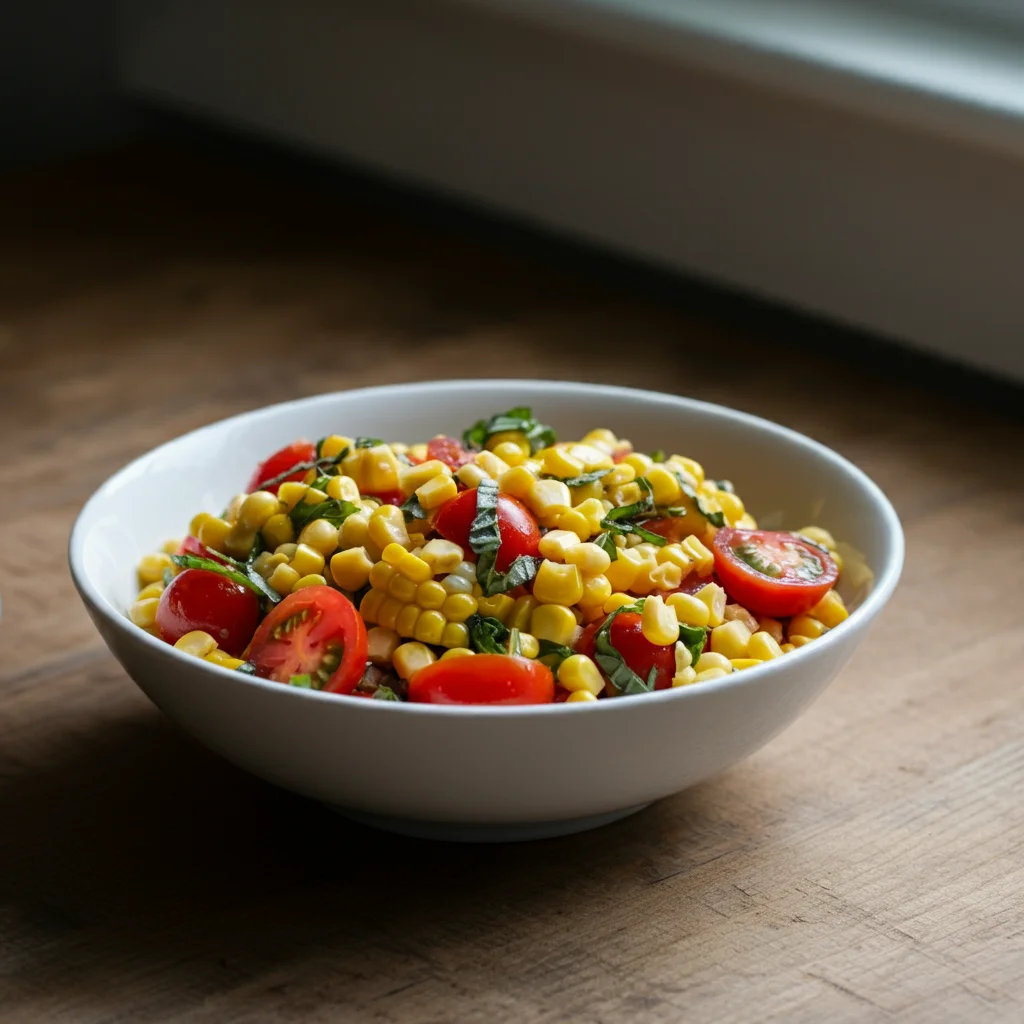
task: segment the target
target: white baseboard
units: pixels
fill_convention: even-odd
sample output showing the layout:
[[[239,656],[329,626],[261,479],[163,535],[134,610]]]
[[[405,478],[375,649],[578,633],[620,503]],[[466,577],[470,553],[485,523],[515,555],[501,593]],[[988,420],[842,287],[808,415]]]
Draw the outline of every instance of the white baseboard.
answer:
[[[835,319],[1024,382],[1024,287],[1024,133],[1011,110],[978,111],[967,131],[963,103],[942,120],[942,97],[930,93],[920,119],[902,82],[900,116],[886,109],[884,86],[873,80],[864,92],[842,90],[834,68],[822,73],[820,95],[807,66],[797,76],[761,60],[744,65],[732,39],[728,59],[716,64],[713,39],[703,51],[688,37],[685,46],[644,45],[642,34],[575,31],[571,19],[550,21],[497,2],[382,0],[361,4],[339,0],[205,0],[139,0],[126,7],[122,53],[123,80],[132,92],[443,191],[587,241]]]

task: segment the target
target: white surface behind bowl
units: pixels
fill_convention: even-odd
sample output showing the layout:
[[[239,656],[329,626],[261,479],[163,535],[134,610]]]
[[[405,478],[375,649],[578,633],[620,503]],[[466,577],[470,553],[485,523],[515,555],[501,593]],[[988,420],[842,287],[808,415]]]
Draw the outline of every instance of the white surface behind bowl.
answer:
[[[414,832],[446,834],[466,838],[518,838],[575,830],[605,821],[706,778],[757,749],[794,719],[840,670],[895,587],[904,555],[898,518],[881,492],[865,475],[830,450],[791,431],[730,410],[671,396],[595,385],[512,380],[423,383],[330,394],[259,410],[194,431],[143,456],[107,481],[86,504],[71,535],[71,571],[84,601],[109,647],[148,696],[184,729],[229,760],[275,783],[362,815],[385,816],[384,824]],[[762,526],[792,528],[817,522],[864,553],[876,574],[875,587],[849,620],[820,640],[765,666],[711,683],[595,704],[507,708],[448,708],[339,698],[258,680],[198,662],[136,629],[124,615],[135,593],[134,567],[141,555],[182,534],[196,511],[218,512],[268,453],[297,438],[339,433],[415,441],[443,432],[457,435],[478,419],[523,403],[567,438],[597,426],[607,426],[645,451],[661,448],[697,458],[711,476],[729,478]]]

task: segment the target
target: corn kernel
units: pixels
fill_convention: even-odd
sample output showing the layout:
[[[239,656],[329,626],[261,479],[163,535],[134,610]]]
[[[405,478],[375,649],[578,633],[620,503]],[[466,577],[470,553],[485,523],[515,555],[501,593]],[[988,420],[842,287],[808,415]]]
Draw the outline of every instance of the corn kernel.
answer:
[[[673,688],[683,686],[689,685],[696,681],[697,674],[694,668],[687,667],[676,672],[672,679],[671,685]]]
[[[331,476],[326,488],[326,492],[329,498],[342,501],[356,502],[360,500],[360,494],[358,486],[352,478],[345,475]]]
[[[832,558],[836,565],[839,573],[842,574],[844,570],[844,561],[843,557],[838,550],[830,553]],[[756,528],[756,526],[748,528]]]
[[[569,552],[581,543],[578,535],[574,531],[559,529],[554,529],[543,535],[539,543],[539,552],[545,558],[558,562],[567,561]]]
[[[398,616],[406,605],[403,601],[392,596],[387,596],[381,605],[377,617],[378,624],[391,629],[395,629]]]
[[[217,649],[217,641],[209,633],[199,630],[187,632],[175,642],[174,647],[183,652],[198,658],[204,658],[213,651]]]
[[[338,529],[325,519],[317,519],[307,524],[299,535],[298,541],[300,546],[305,545],[317,551],[326,559],[336,551],[338,544]]]
[[[422,559],[406,550],[401,544],[394,542],[385,547],[382,554],[384,560],[395,568],[395,570],[415,583],[423,583],[433,578],[433,573],[430,566]]]
[[[584,577],[583,593],[578,603],[584,609],[596,608],[602,610],[605,604],[612,594],[612,587],[607,577],[603,575]]]
[[[570,608],[563,604],[541,604],[532,611],[529,632],[537,638],[551,641],[563,645],[571,645],[578,625],[575,616]]]
[[[216,649],[205,656],[204,660],[208,663],[220,666],[233,671],[243,664],[242,659],[230,656],[226,652]]]
[[[525,500],[537,479],[525,466],[519,465],[511,468],[501,475],[498,484],[500,491],[521,500]]]
[[[459,593],[447,595],[440,609],[445,618],[450,622],[461,623],[478,611],[478,600],[469,594]]]
[[[441,643],[443,632],[447,623],[443,615],[438,611],[425,611],[420,614],[416,623],[415,638],[421,642],[433,645],[437,645]]]
[[[693,662],[691,651],[683,642],[677,640],[673,648],[675,673],[678,673],[691,666]]]
[[[460,576],[468,580],[472,583],[476,583],[476,567],[475,563],[468,561],[463,561],[454,569],[450,571],[454,575]]]
[[[680,499],[682,492],[679,482],[672,472],[660,465],[654,465],[646,472],[646,477],[653,490],[653,497],[656,504],[662,506],[675,504]]]
[[[408,642],[398,646],[393,655],[393,665],[400,678],[408,680],[419,670],[436,661],[436,657],[430,649],[421,642]]]
[[[651,573],[656,573],[659,567],[653,556],[644,557],[642,555],[638,571],[629,589],[640,595],[650,594],[656,586]]]
[[[741,620],[734,619],[712,629],[710,639],[711,652],[723,654],[727,659],[739,659],[747,657],[748,645],[751,638],[751,632]]]
[[[246,559],[251,551],[256,539],[256,531],[247,529],[237,522],[232,525],[225,538],[223,551],[236,558]]]
[[[486,450],[474,456],[474,461],[491,479],[495,481],[511,468],[506,462],[491,451]]]
[[[147,585],[141,589],[136,597],[136,601],[152,598],[159,598],[163,592],[164,588],[162,581],[160,582],[154,582]]]
[[[745,514],[745,508],[741,499],[733,493],[722,491],[718,491],[716,498],[729,526],[736,526]]]
[[[355,513],[345,519],[339,531],[339,548],[346,549],[353,547],[366,547],[369,553],[370,540],[369,535],[369,517],[364,513]]]
[[[557,676],[559,685],[573,693],[581,691],[589,692],[595,697],[605,689],[605,680],[598,667],[590,657],[582,654],[575,654],[563,660],[558,670]]]
[[[368,557],[365,548],[360,546],[352,548],[339,552],[332,557],[330,564],[331,575],[336,585],[345,590],[356,591],[367,585],[369,581],[369,576],[374,564]]]
[[[209,513],[202,512],[194,516],[190,523],[189,530],[189,534],[197,538],[204,523],[211,519],[216,518]]]
[[[570,509],[554,519],[554,524],[559,531],[569,531],[575,533],[578,539],[582,542],[589,540],[593,532],[588,519],[584,514],[574,509]]]
[[[467,627],[463,623],[457,622],[449,621],[442,632],[440,644],[447,648],[466,648],[469,644],[469,632]]]
[[[707,606],[709,615],[707,624],[713,627],[717,627],[723,623],[725,605],[727,600],[725,591],[718,584],[708,583],[698,591],[695,596]]]
[[[723,615],[726,622],[737,620],[743,623],[751,634],[758,631],[759,627],[757,618],[743,606],[735,603],[727,603]]]
[[[416,489],[415,494],[421,506],[428,511],[440,506],[457,495],[458,489],[453,479],[449,476],[438,475],[429,480]]]
[[[605,504],[600,498],[590,497],[578,503],[573,510],[586,518],[591,531],[591,535],[600,531],[602,522],[607,512]]]
[[[612,489],[608,491],[608,496],[614,506],[622,506],[635,503],[643,497],[643,493],[640,488],[636,483],[628,483]]]
[[[604,608],[605,614],[610,614],[621,607],[632,604],[636,601],[635,597],[629,594],[621,592],[615,592],[605,601]]]
[[[687,457],[673,454],[666,462],[678,464],[682,471],[694,480],[694,487],[699,487],[703,482],[705,478],[704,470],[701,464]]]
[[[730,674],[732,667],[730,663],[729,670],[717,667],[708,669],[697,673],[693,682],[702,682],[724,677]]]
[[[539,603],[533,596],[526,595],[515,600],[512,610],[504,624],[510,628],[516,628],[523,632],[530,632],[530,625],[533,612]]]
[[[162,553],[145,554],[140,560],[137,571],[138,578],[140,585],[150,584],[162,580],[164,571],[168,569],[175,569],[170,555]]]
[[[268,548],[275,549],[282,544],[292,542],[295,536],[294,527],[288,514],[280,513],[272,516],[264,523],[261,531],[264,541]]]
[[[452,474],[451,468],[441,460],[433,459],[417,465],[405,466],[400,467],[399,480],[401,490],[406,494],[410,494],[414,492],[420,487],[437,477],[451,478]]]
[[[289,563],[297,551],[298,545],[294,543],[284,543],[275,549],[274,554],[283,556]]]
[[[344,449],[353,447],[354,440],[350,438],[335,434],[324,438],[320,444],[320,456],[325,459],[330,458],[332,459],[339,455]]]
[[[203,545],[212,550],[222,553],[226,553],[227,539],[232,528],[231,524],[222,519],[212,516],[204,521],[200,528],[198,538]]]
[[[359,613],[367,623],[373,623],[378,621],[379,613],[387,596],[386,591],[378,589],[371,589],[364,596],[359,606]]]
[[[787,654],[791,652],[796,649],[796,645],[792,643],[788,642],[780,645],[780,649],[783,654]]]
[[[525,458],[525,454],[520,446],[512,442],[501,442],[494,447],[493,451],[495,456],[504,462],[508,467],[515,467],[521,465]]]
[[[747,657],[756,658],[762,661],[774,659],[781,656],[783,652],[777,640],[766,631],[760,630],[752,635],[747,646]]]
[[[417,584],[400,573],[396,571],[387,584],[388,593],[393,597],[404,603],[408,603],[414,600],[417,588]]]
[[[129,608],[129,617],[134,624],[144,629],[152,628],[156,621],[156,613],[160,602],[160,598],[149,598],[135,601]]]
[[[740,671],[757,666],[763,663],[762,659],[746,657],[748,658],[731,659],[731,664],[734,671]]]
[[[611,431],[605,428],[595,428],[587,433],[582,439],[582,443],[591,445],[600,450],[610,453],[618,444],[618,439]]]
[[[394,631],[397,635],[410,638],[414,637],[418,620],[422,610],[414,604],[405,604],[395,618]]]
[[[593,702],[598,699],[595,695],[586,690],[579,690],[569,694],[564,703],[574,703]]]
[[[546,448],[543,453],[538,453],[542,460],[542,471],[552,476],[569,478],[581,475],[584,471],[584,463],[570,454],[565,449],[554,447]]]
[[[619,463],[607,474],[601,480],[603,487],[611,489],[620,487],[632,482],[636,479],[637,473],[634,467],[626,463]]]
[[[369,539],[380,547],[382,551],[386,549],[391,545],[395,545],[403,549],[408,549],[411,545],[403,513],[397,506],[384,504],[374,509],[369,518],[367,531]]]
[[[418,554],[430,567],[434,575],[439,575],[443,573],[451,573],[463,561],[465,552],[461,546],[450,541],[438,538],[434,538],[426,543]]]
[[[497,594],[490,597],[478,597],[478,611],[482,616],[493,617],[505,622],[510,614],[515,603],[515,599],[506,594]]]
[[[309,545],[300,543],[290,561],[291,568],[298,572],[300,576],[322,572],[325,562],[324,554]]]
[[[399,463],[389,444],[380,444],[364,450],[364,454],[361,467],[363,484],[361,491],[375,493],[397,490],[399,483],[398,477]]]
[[[481,482],[491,479],[490,475],[480,466],[473,462],[464,465],[457,470],[455,474],[459,481],[470,489],[478,487]]]
[[[377,626],[370,628],[367,632],[368,651],[367,656],[370,661],[379,664],[385,664],[390,662],[395,651],[400,642],[398,634],[394,631]]]
[[[567,450],[569,455],[581,463],[584,471],[588,473],[603,469],[612,469],[614,464],[608,453],[588,443],[570,444]]]
[[[834,551],[837,546],[836,542],[833,536],[829,531],[817,526],[807,526],[795,532],[799,535],[805,537],[813,543],[817,544],[824,547],[829,551]]]
[[[697,573],[701,576],[709,575],[713,571],[714,565],[714,555],[696,535],[690,535],[681,542],[683,549],[690,557],[696,568]]]
[[[233,525],[237,523],[241,507],[244,502],[246,497],[246,493],[241,493],[232,497],[224,513],[224,518]]]
[[[699,657],[694,667],[699,674],[710,669],[719,668],[727,672],[732,672],[732,666],[729,658],[718,652],[704,652]]]
[[[250,494],[245,498],[240,507],[238,521],[244,527],[251,530],[261,530],[270,518],[281,513],[282,505],[277,496],[266,491],[257,491]]]
[[[326,579],[324,575],[316,573],[303,576],[292,585],[292,593],[307,586],[321,586],[326,585]]]
[[[659,596],[651,596],[645,601],[641,619],[641,630],[644,637],[649,643],[659,646],[674,644],[679,640],[679,624],[674,610]]]
[[[631,549],[619,549],[618,556],[615,561],[611,562],[605,574],[613,588],[620,591],[626,591],[631,589],[633,584],[643,567],[643,558]]]
[[[808,614],[828,628],[834,628],[847,618],[849,614],[841,597],[835,590],[830,590]]]
[[[474,583],[464,577],[451,572],[440,582],[448,594],[473,594]]]
[[[540,647],[538,639],[530,633],[520,632],[519,637],[520,652],[522,656],[531,659],[536,659],[540,652]]]
[[[502,431],[492,435],[487,440],[486,447],[491,450],[495,450],[500,444],[512,444],[519,448],[524,455],[529,455],[531,448],[530,440],[520,431]]]
[[[281,484],[278,489],[278,498],[284,505],[289,512],[301,501],[305,498],[308,488],[306,484],[298,481],[288,481]]]
[[[294,586],[301,578],[300,573],[287,564],[278,564],[266,581],[269,586],[283,596],[291,593]]]
[[[571,564],[578,566],[584,577],[604,574],[612,562],[610,557],[604,549],[594,543],[587,542],[569,546],[564,555],[564,561]]]
[[[648,577],[654,590],[674,590],[680,586],[683,574],[679,566],[671,563],[663,563],[648,572]]]
[[[578,603],[583,594],[582,576],[578,566],[561,564],[545,558],[539,569],[533,585],[533,597],[542,604],[573,605]],[[530,630],[536,634],[537,630]]]
[[[816,639],[823,635],[827,630],[823,623],[809,615],[800,615],[792,618],[789,623],[787,632],[791,641],[794,635],[804,636],[810,639]]]
[[[710,614],[708,605],[693,595],[682,593],[677,593],[669,596],[667,602],[674,610],[680,623],[695,626],[708,626]]]
[[[554,521],[557,517],[571,509],[571,497],[569,489],[561,480],[534,480],[525,499],[528,506],[541,521],[549,520]]]
[[[466,647],[449,647],[441,656],[440,660],[444,660],[458,657],[473,656],[476,652]]]

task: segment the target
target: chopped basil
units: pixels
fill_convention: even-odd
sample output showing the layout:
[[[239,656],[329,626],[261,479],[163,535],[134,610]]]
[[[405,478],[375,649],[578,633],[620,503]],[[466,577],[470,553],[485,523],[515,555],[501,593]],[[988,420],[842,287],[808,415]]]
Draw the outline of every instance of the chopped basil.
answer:
[[[383,440],[378,438],[364,437],[358,437],[354,440],[353,447],[357,449],[365,448],[369,448],[384,444]]]
[[[539,639],[539,652],[537,660],[543,661],[556,673],[562,662],[567,658],[577,653],[572,648],[544,639]]]
[[[666,516],[676,518],[684,517],[688,514],[687,509],[681,506],[669,507],[664,510]]]
[[[400,507],[401,510],[407,523],[419,520],[428,520],[428,513],[422,507],[415,493],[413,493]]]
[[[724,515],[721,511],[710,510],[702,496],[683,478],[681,474],[677,473],[676,477],[684,494],[693,501],[698,512],[712,525],[716,527],[722,527],[726,526]]]
[[[282,598],[256,571],[250,562],[242,563],[232,560],[233,565],[239,565],[237,569],[213,560],[191,555],[172,555],[173,563],[182,568],[197,568],[214,572],[250,589],[273,604],[279,603]]]
[[[314,480],[309,486],[320,491],[325,491],[330,482],[333,477],[326,475],[319,475]]]
[[[730,493],[735,493],[734,486],[730,480],[724,479],[713,481],[718,490],[724,491]]]
[[[498,618],[481,616],[475,613],[466,620],[466,624],[470,637],[470,646],[478,653],[508,654],[507,645],[510,636],[510,631]]]
[[[571,488],[582,487],[599,480],[612,471],[606,468],[597,470],[574,477],[559,477],[553,474],[542,474],[542,478],[547,479],[557,479],[564,483]]]
[[[666,461],[666,454],[664,450],[659,449],[651,452],[650,457],[654,463],[662,463]]]
[[[330,499],[326,501],[314,504],[303,501],[299,502],[288,514],[296,530],[301,530],[305,525],[318,519],[324,519],[334,526],[339,528],[348,516],[359,511],[357,506],[347,500]]]
[[[523,434],[530,443],[532,453],[556,443],[557,437],[552,428],[541,423],[533,418],[532,411],[529,407],[517,407],[505,413],[496,415],[487,420],[481,419],[472,427],[463,432],[463,442],[468,448],[479,450],[484,448],[489,438],[495,434],[505,432],[518,432]]]
[[[519,628],[513,627],[510,631],[510,635],[508,643],[508,654],[512,656],[522,656],[521,636]]]
[[[602,533],[596,538],[595,542],[600,548],[606,552],[613,563],[618,558],[617,547],[614,542],[614,533],[607,531]]]
[[[249,675],[256,675],[256,667],[251,661],[245,661],[234,670],[238,672]]]
[[[162,579],[164,587],[169,586],[175,576],[173,570],[169,568],[165,568],[162,574]]]
[[[679,631],[679,639],[690,652],[692,665],[696,663],[704,649],[709,631],[708,627],[680,624]]]
[[[644,599],[642,598],[633,604],[618,608],[608,616],[594,637],[594,660],[620,695],[633,695],[653,691],[657,677],[657,666],[653,665],[646,681],[627,665],[621,653],[615,648],[610,639],[610,632],[615,619],[619,615],[625,613],[639,613],[643,611]]]
[[[497,572],[495,565],[501,544],[501,539],[497,513],[498,487],[494,481],[485,478],[476,489],[476,513],[469,532],[469,546],[478,555],[477,568],[477,581],[486,597],[506,592],[533,579],[540,567],[541,559],[523,555],[518,556],[511,564],[505,573]]]
[[[641,515],[649,516],[654,514],[655,508],[653,497],[653,487],[645,477],[639,477],[635,481],[643,492],[642,498],[636,502],[626,505],[611,509],[604,518],[611,522],[618,522],[622,520],[632,519]]]
[[[312,678],[310,674],[299,674],[290,676],[289,685],[300,688],[314,689],[315,687]]]
[[[773,579],[779,579],[783,574],[783,567],[765,555],[756,544],[749,542],[736,545],[732,546],[732,552],[749,567],[760,574]]]
[[[399,701],[400,699],[392,688],[386,685],[380,685],[373,691],[372,699],[391,701]]]
[[[312,470],[319,474],[325,469],[337,466],[348,453],[349,449],[345,448],[334,457],[323,457],[317,456],[314,460],[298,462],[289,468],[278,474],[261,482],[260,489],[265,489],[271,486],[280,484],[296,474]]]

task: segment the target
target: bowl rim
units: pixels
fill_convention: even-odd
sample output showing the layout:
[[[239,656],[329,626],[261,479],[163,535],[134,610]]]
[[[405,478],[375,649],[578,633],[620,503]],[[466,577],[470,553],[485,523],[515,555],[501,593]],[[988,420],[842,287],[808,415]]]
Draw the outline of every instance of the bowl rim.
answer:
[[[665,702],[697,699],[726,689],[770,684],[772,679],[794,665],[793,659],[812,659],[836,642],[836,635],[858,625],[867,626],[889,600],[899,580],[905,556],[905,540],[898,515],[881,488],[852,462],[822,443],[781,424],[730,407],[693,398],[644,389],[575,381],[546,381],[529,378],[462,378],[390,384],[328,392],[250,409],[188,431],[141,454],[106,478],[86,501],[76,517],[69,536],[68,559],[72,580],[84,604],[132,641],[150,649],[153,654],[186,668],[196,669],[198,660],[136,627],[125,614],[117,612],[99,592],[85,571],[83,557],[86,522],[107,493],[165,450],[187,439],[219,431],[243,421],[319,404],[327,405],[356,395],[384,399],[453,389],[478,391],[483,399],[488,391],[506,390],[518,385],[554,395],[570,392],[593,397],[630,398],[722,416],[818,455],[837,466],[865,492],[882,521],[890,543],[890,556],[885,566],[872,566],[876,583],[862,604],[852,611],[848,619],[816,641],[749,671],[735,672],[699,685],[665,689],[643,694],[641,701],[610,700],[536,705],[444,705],[364,699],[342,700],[333,693],[292,687],[204,662],[200,666],[240,685],[255,686],[275,695],[290,693],[294,699],[326,702],[332,706],[367,712],[423,716],[524,718],[555,714],[605,714],[658,706]]]

